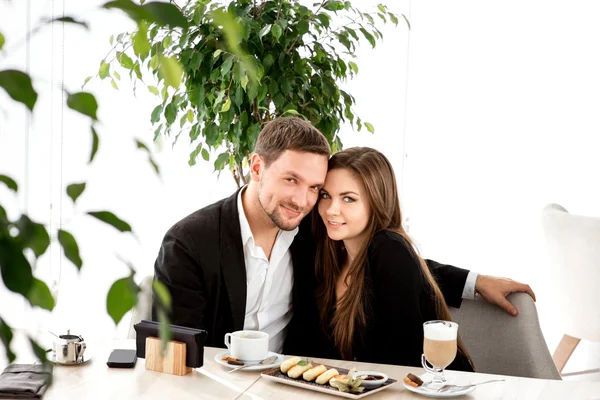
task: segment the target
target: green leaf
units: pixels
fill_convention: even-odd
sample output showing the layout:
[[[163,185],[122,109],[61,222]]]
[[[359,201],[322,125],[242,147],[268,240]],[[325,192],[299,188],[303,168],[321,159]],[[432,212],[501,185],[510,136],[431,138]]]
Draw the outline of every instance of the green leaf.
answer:
[[[0,50],[2,50],[2,47],[3,49],[5,43],[5,39],[4,35],[0,32]]]
[[[360,30],[372,46],[374,48],[376,44],[375,41],[374,37],[365,29],[364,28],[360,28]]]
[[[27,300],[28,299],[32,306],[36,307],[35,306],[51,311],[53,310],[55,305],[55,301],[47,285],[43,281],[33,278],[33,283],[27,296]]]
[[[220,54],[222,54],[222,50],[218,49],[213,53],[213,58],[215,58],[219,57]]]
[[[0,269],[3,281],[6,288],[26,297],[33,282],[33,277],[31,267],[24,255],[21,246],[14,240],[0,237]]]
[[[131,226],[126,222],[117,217],[116,215],[111,212],[107,211],[94,211],[86,213],[94,217],[103,222],[112,226],[118,230],[122,232],[131,232],[132,230]]]
[[[131,276],[117,280],[113,283],[107,295],[107,312],[111,317],[117,326],[123,317],[123,316],[135,306],[137,302],[137,295],[139,291],[139,287],[135,283],[132,276]]]
[[[173,102],[171,102],[166,106],[164,114],[166,120],[168,125],[169,125],[173,124],[177,116],[177,108]]]
[[[358,73],[358,68],[357,64],[351,61],[349,61],[348,64],[353,72],[356,74]]]
[[[133,69],[134,65],[133,61],[128,55],[123,52],[116,52],[116,57],[118,61],[123,68],[129,69]]]
[[[111,84],[114,89],[118,90],[118,87],[114,79],[111,79]]]
[[[243,89],[246,90],[249,79],[247,75],[246,76],[245,74],[240,83]]]
[[[279,41],[279,39],[282,35],[283,34],[283,30],[280,25],[276,24],[272,26],[271,31],[272,34],[274,38],[278,41]]]
[[[293,109],[289,109],[287,110],[282,114],[284,115],[289,114],[297,116],[301,116],[301,114],[295,110]]]
[[[221,110],[222,114],[224,112],[230,111],[229,110],[231,106],[231,99],[228,97],[223,105],[222,105]]]
[[[84,86],[93,78],[92,76],[88,76],[84,81],[84,82],[81,87],[83,89]]]
[[[388,13],[388,17],[389,16],[391,21],[397,26],[398,24],[398,19],[394,14],[390,13]]]
[[[37,358],[39,360],[44,364],[49,364],[49,362],[46,355],[47,353],[45,348],[43,348],[35,341],[30,337],[29,336],[29,341],[32,348],[34,354]],[[46,384],[50,385],[52,378],[52,374],[49,374],[47,378]]]
[[[85,115],[88,116],[94,120],[97,120],[97,112],[98,106],[97,102],[95,98],[92,94],[85,92],[77,92],[79,93],[70,94],[68,95],[67,102],[68,107]]]
[[[158,313],[158,318],[160,325],[159,330],[159,334],[161,341],[163,350],[165,350],[168,343],[171,339],[171,325],[170,325],[167,312],[159,308]]]
[[[160,120],[160,116],[161,116],[163,110],[163,106],[158,104],[152,112],[151,117],[151,123],[156,123]]]
[[[205,10],[206,6],[200,2],[199,2],[194,9],[193,20],[196,25],[200,25],[201,22],[204,15]]]
[[[265,26],[259,31],[259,38],[261,39],[271,31],[272,24],[269,24]]]
[[[244,57],[245,56],[240,47],[240,43],[242,39],[243,28],[241,24],[236,20],[235,16],[231,13],[223,11],[223,9],[218,9],[211,12],[214,24],[221,27],[226,40],[228,50],[232,53],[240,57]]]
[[[144,56],[148,54],[150,50],[150,44],[148,40],[147,28],[147,24],[144,22],[140,22],[138,25],[138,29],[133,37],[133,49],[135,54],[140,57]]]
[[[225,163],[229,158],[229,153],[227,152],[223,152],[225,153],[221,153],[217,158],[214,163],[214,167],[216,171],[224,169],[223,168]]]
[[[172,40],[171,36],[166,36],[163,40],[162,44],[164,49],[167,49],[172,42]]]
[[[374,133],[374,127],[372,126],[373,125],[367,122],[364,122],[364,124],[367,129],[370,133]]]
[[[33,110],[38,96],[33,87],[29,75],[20,71],[14,70],[4,70],[0,72],[0,87],[4,88],[8,94],[12,99],[25,105],[26,105],[29,110]]]
[[[194,114],[192,110],[190,110],[192,109],[188,110],[187,115],[187,119],[189,123],[193,123],[194,119]]]
[[[316,17],[321,23],[322,26],[328,29],[329,27],[329,23],[330,17],[325,13],[319,13]]]
[[[159,61],[158,56],[154,55],[151,59],[148,65],[152,70],[157,70],[159,66]]]
[[[28,216],[22,215],[17,223],[17,226],[19,230],[19,238],[21,241],[21,246],[24,248],[30,248],[34,253],[37,258],[44,254],[50,245],[50,237],[44,225],[31,221]]]
[[[158,280],[154,279],[152,285],[153,291],[156,296],[160,302],[160,306],[170,310],[171,307],[171,296],[167,287],[163,283]]]
[[[150,93],[151,93],[158,96],[159,94],[159,93],[158,89],[154,86],[151,86],[151,85],[147,87]]]
[[[99,137],[94,127],[92,125],[91,129],[92,135],[92,147],[90,155],[89,164],[93,161],[96,154],[98,150],[99,144]]]
[[[203,148],[201,152],[202,157],[205,161],[209,161],[210,156],[208,151],[207,150]]]
[[[296,365],[302,366],[306,366],[308,364],[307,361],[301,360],[303,361],[298,362],[298,364]]]
[[[142,149],[146,151],[148,153],[149,161],[151,164],[157,175],[159,175],[160,174],[159,167],[153,159],[152,154],[150,150],[145,144],[138,140],[136,140],[136,144],[138,149]]]
[[[74,236],[65,230],[59,229],[58,232],[58,239],[63,249],[66,258],[69,260],[80,270],[82,266],[82,261],[80,257],[79,248]]]
[[[383,13],[386,13],[387,12],[385,8],[382,4],[380,4],[376,7]]]
[[[82,26],[86,29],[90,29],[87,23],[82,21],[75,20],[74,18],[67,16],[66,16],[64,17],[55,18],[51,20],[47,20],[46,23],[49,24],[53,22],[61,22],[73,24]]]
[[[411,29],[411,25],[407,17],[403,14],[402,15],[402,16],[404,19],[407,25],[409,30]]]
[[[116,70],[114,73],[113,71],[113,76],[119,80],[121,80],[121,76]]]
[[[11,327],[0,317],[0,339],[4,345],[9,363],[12,363],[16,359],[16,355],[11,351],[10,344],[12,340],[13,336]]]
[[[167,25],[171,27],[176,27],[187,28],[189,25],[187,19],[175,5],[164,2],[150,2],[142,6],[151,16],[151,21],[159,25]]]
[[[77,199],[84,191],[86,187],[86,182],[81,182],[83,183],[75,183],[68,186],[66,190],[67,194],[72,200],[75,203]]]
[[[159,56],[160,62],[160,72],[164,80],[166,85],[178,89],[181,83],[182,76],[183,72],[182,68],[176,58],[172,57]]]
[[[231,55],[226,58],[221,67],[221,76],[224,77],[231,71],[231,68],[233,64],[233,55],[232,57]]]
[[[172,27],[177,27],[188,28],[188,21],[174,4],[159,2],[152,2],[142,5],[138,5],[129,0],[117,0],[105,3],[102,8],[111,9],[119,9],[128,14],[130,18],[138,22],[145,20],[151,23],[155,23],[160,26],[168,25]]]
[[[114,41],[114,35],[111,35],[109,39],[109,42],[111,46],[113,45]]]
[[[0,175],[0,182],[4,183],[7,187],[15,192],[15,193],[18,192],[18,184],[11,178],[5,175]]]

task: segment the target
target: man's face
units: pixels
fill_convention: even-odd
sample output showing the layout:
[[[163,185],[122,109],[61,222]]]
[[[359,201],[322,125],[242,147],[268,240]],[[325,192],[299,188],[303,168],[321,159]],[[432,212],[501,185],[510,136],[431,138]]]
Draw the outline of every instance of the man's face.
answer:
[[[286,150],[278,159],[265,168],[264,160],[259,155],[254,155],[252,162],[260,164],[256,167],[259,172],[253,175],[253,179],[258,181],[258,200],[264,211],[278,228],[288,231],[295,229],[301,221],[312,209],[316,203],[320,189],[323,185],[327,172],[328,156],[305,152]]]

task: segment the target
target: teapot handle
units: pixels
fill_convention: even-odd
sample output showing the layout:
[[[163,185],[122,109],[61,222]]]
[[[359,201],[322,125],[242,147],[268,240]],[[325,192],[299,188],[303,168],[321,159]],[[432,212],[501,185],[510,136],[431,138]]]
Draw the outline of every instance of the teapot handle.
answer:
[[[74,361],[78,361],[85,351],[87,346],[86,345],[85,343],[77,343],[75,344],[76,352],[76,360]]]

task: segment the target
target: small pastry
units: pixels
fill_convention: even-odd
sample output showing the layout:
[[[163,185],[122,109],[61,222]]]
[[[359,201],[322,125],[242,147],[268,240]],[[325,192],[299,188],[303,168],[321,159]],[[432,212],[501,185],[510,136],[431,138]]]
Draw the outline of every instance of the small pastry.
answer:
[[[339,372],[335,369],[329,369],[329,370],[325,372],[317,377],[315,382],[318,384],[322,384],[322,385],[326,384],[335,376],[339,374]]]
[[[423,385],[423,381],[417,376],[411,373],[409,373],[404,379],[403,377],[403,381],[407,384],[414,387],[418,387],[422,385]]]
[[[327,368],[323,365],[319,365],[319,366],[312,368],[308,370],[303,373],[303,379],[307,381],[312,381],[322,374],[327,371]]]
[[[301,361],[301,357],[293,357],[285,361],[280,365],[280,369],[282,373],[287,373],[289,369],[293,367]]]
[[[287,371],[287,375],[291,378],[297,379],[298,378],[303,375],[304,372],[312,368],[312,364],[303,362],[300,362]]]

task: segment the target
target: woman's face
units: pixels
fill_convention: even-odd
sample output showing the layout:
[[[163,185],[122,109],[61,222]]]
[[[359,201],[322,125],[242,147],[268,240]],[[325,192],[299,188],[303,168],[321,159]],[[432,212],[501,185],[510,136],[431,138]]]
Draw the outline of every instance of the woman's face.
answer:
[[[335,169],[328,171],[318,204],[318,211],[327,229],[328,236],[335,241],[342,240],[346,242],[355,242],[359,245],[364,239],[371,212],[364,186],[351,172],[345,169]]]

